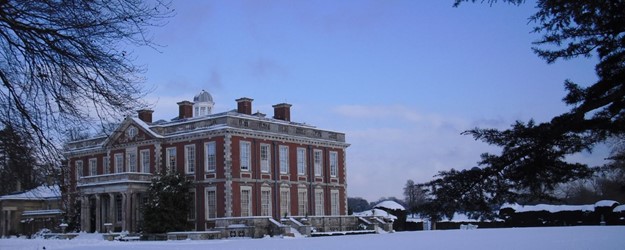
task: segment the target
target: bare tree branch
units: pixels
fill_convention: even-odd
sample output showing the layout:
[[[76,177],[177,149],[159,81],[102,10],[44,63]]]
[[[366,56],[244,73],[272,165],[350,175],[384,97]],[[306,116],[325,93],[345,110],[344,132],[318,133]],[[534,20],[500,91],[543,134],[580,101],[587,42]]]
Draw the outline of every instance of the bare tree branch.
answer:
[[[117,1],[95,0],[74,0],[64,1],[44,0],[36,1],[0,0],[0,120],[0,124],[11,127],[21,135],[30,137],[38,146],[40,161],[59,162],[62,136],[69,127],[90,127],[96,130],[98,124],[106,124],[117,121],[134,110],[147,107],[141,99],[146,93],[143,83],[143,68],[133,63],[131,50],[135,46],[159,47],[152,40],[148,32],[150,28],[164,25],[167,18],[174,15],[169,3],[156,0],[131,0]]]

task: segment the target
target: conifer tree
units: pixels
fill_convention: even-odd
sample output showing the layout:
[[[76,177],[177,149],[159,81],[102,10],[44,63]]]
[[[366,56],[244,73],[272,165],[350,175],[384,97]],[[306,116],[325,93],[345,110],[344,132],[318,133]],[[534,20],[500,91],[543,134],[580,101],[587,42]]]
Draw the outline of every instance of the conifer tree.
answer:
[[[595,83],[583,83],[584,87],[567,79],[563,84],[568,93],[562,100],[571,107],[570,111],[555,117],[549,121],[538,124],[532,120],[525,122],[518,121],[506,130],[475,128],[464,133],[477,139],[502,148],[501,154],[483,153],[478,167],[465,171],[441,171],[435,180],[421,185],[429,189],[430,199],[455,202],[457,210],[477,211],[481,214],[490,214],[504,202],[543,200],[554,200],[552,192],[559,184],[591,176],[594,170],[584,164],[567,162],[566,157],[579,152],[592,150],[594,146],[611,138],[625,135],[625,1],[595,0],[538,0],[536,4],[537,12],[528,20],[535,25],[534,32],[542,34],[542,38],[535,42],[534,52],[549,63],[553,63],[560,59],[566,60],[578,57],[598,57],[598,62],[595,68],[598,78]],[[511,4],[525,4],[524,0],[502,0]],[[455,7],[464,2],[476,2],[476,0],[455,0]],[[487,0],[491,5],[497,0]]]
[[[20,135],[10,126],[6,126],[0,132],[0,195],[8,194],[12,192],[28,190],[37,187],[42,181],[42,177],[37,169],[37,162],[34,156],[34,152],[28,140]]]
[[[183,231],[188,229],[188,215],[191,204],[191,199],[189,190],[192,188],[192,184],[183,174],[176,172],[171,172],[166,174],[160,173],[153,179],[147,192],[148,199],[144,207],[144,222],[143,231],[147,233],[162,233],[176,231]]]

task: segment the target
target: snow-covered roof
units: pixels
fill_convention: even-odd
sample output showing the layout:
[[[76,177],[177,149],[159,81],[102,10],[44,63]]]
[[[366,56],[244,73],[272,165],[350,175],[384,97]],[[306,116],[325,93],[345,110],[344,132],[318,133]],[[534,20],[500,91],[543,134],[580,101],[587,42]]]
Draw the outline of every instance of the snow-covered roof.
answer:
[[[41,200],[60,199],[61,195],[60,188],[58,185],[49,186],[43,185],[31,190],[20,193],[0,196],[0,200]]]
[[[619,202],[612,200],[602,200],[595,203],[595,207],[611,207],[615,205],[619,205]]]
[[[398,218],[397,217],[383,210],[374,208],[374,209],[364,211],[355,213],[352,215],[357,216],[378,216],[383,217],[390,220],[395,220]]]
[[[613,209],[613,212],[624,212],[625,210],[625,205],[620,205],[616,207]]]
[[[142,120],[137,117],[131,117],[131,119],[145,131],[155,138],[163,138],[165,137],[156,133],[151,129],[149,125]]]
[[[217,121],[224,117],[232,117],[243,118],[247,120],[258,120],[278,125],[284,125],[304,129],[309,129],[321,132],[328,133],[328,135],[316,136],[305,135],[314,140],[340,144],[350,146],[345,143],[344,133],[325,129],[319,129],[314,126],[308,124],[282,120],[273,118],[266,118],[256,115],[251,115],[239,113],[235,110],[205,116],[180,119],[174,119],[168,122],[157,122],[149,124],[134,116],[128,116],[118,127],[113,135],[108,137],[101,137],[69,142],[65,145],[68,152],[75,153],[84,153],[93,150],[98,150],[116,140],[118,136],[122,134],[122,130],[127,128],[131,124],[135,125],[142,129],[149,136],[160,139],[166,138],[170,138],[231,128],[235,128],[239,130],[248,130],[245,128],[232,126],[228,123],[223,121],[209,125],[195,126],[192,124],[198,124],[209,120]],[[271,135],[284,135],[284,133],[275,131],[268,130],[261,132]],[[331,135],[335,136],[333,139]]]
[[[374,208],[386,208],[392,210],[405,210],[405,208],[403,206],[396,202],[391,200],[387,200],[382,202],[381,202],[374,206]]]
[[[51,209],[49,210],[34,210],[24,211],[22,215],[25,216],[36,216],[55,215],[62,214],[63,212],[62,210],[58,209]]]
[[[546,211],[551,213],[555,213],[563,211],[587,211],[591,212],[595,210],[595,205],[551,205],[547,204],[529,205],[521,205],[514,203],[516,204],[504,204],[501,209],[507,208],[511,208],[517,212],[525,212]]]

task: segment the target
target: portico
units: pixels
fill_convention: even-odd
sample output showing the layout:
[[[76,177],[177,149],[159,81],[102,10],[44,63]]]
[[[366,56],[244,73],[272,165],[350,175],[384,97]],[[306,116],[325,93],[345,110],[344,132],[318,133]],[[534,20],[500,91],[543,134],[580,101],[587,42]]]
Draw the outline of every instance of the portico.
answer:
[[[142,208],[145,195],[153,174],[145,173],[128,172],[103,175],[81,177],[77,186],[78,191],[81,193],[81,220],[82,230],[90,232],[106,232],[105,224],[110,223],[113,231],[128,231],[132,232],[139,231],[142,223]]]

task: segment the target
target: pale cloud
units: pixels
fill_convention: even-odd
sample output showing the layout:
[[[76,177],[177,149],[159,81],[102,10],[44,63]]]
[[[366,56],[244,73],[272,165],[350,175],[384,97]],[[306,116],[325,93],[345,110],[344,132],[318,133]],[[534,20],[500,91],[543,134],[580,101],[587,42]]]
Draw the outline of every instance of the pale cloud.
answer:
[[[422,116],[416,112],[406,107],[401,105],[383,106],[375,106],[353,105],[342,105],[334,108],[334,112],[338,114],[349,118],[366,119],[398,118],[413,122],[418,122],[422,120]]]
[[[264,78],[278,76],[282,76],[287,75],[287,70],[282,65],[275,61],[269,58],[259,57],[249,62],[248,67],[250,75],[257,78]]]
[[[436,114],[430,114],[420,113],[413,108],[403,105],[379,105],[375,106],[357,105],[342,105],[334,108],[332,112],[349,119],[359,119],[373,121],[383,122],[387,123],[392,122],[398,123],[407,122],[412,125],[429,126],[439,128],[455,129],[460,126],[461,127],[466,128],[469,123],[463,120],[452,117],[446,117]]]
[[[222,80],[221,74],[218,70],[214,69],[212,69],[208,78],[208,84],[209,86],[213,86],[219,88],[221,88],[222,84]]]
[[[351,145],[348,149],[347,159],[348,167],[348,196],[359,196],[373,201],[381,197],[395,196],[401,199],[403,186],[409,178],[418,183],[431,180],[439,171],[448,170],[452,168],[459,169],[469,168],[477,165],[481,153],[495,151],[496,149],[484,143],[475,141],[469,136],[464,136],[460,133],[476,123],[465,119],[434,114],[421,113],[407,106],[401,105],[379,106],[353,105],[342,105],[333,109],[334,113],[342,119],[349,119],[351,124],[360,124],[344,131],[348,141]],[[386,183],[383,185],[375,185],[378,183]]]

